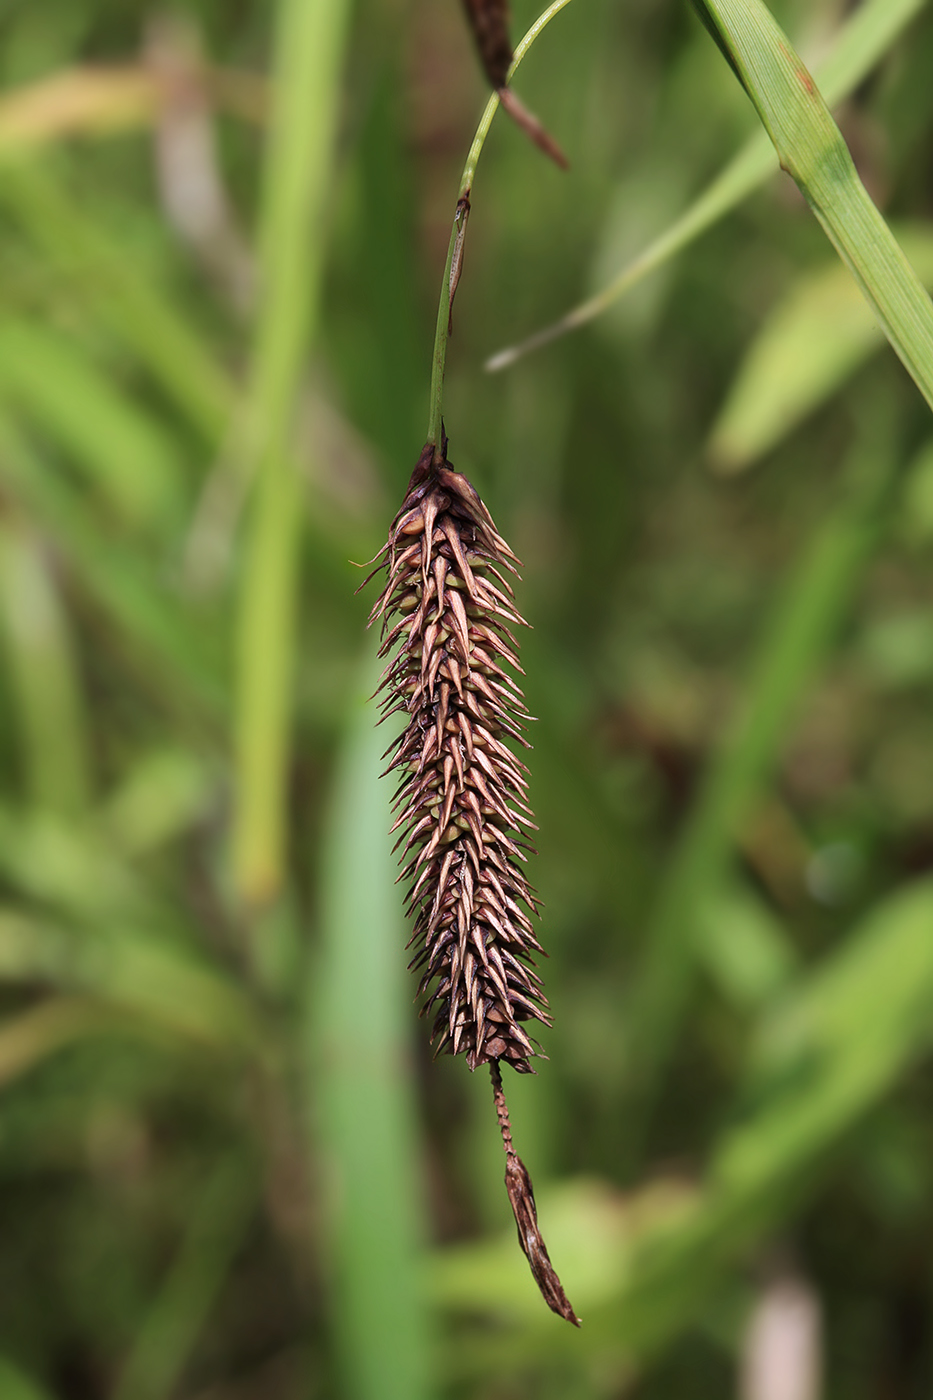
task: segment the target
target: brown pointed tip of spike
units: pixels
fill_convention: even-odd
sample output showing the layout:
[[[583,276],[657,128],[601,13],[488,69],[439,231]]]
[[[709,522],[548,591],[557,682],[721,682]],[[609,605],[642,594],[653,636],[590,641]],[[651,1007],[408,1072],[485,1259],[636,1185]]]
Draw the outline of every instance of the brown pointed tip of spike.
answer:
[[[545,1301],[553,1311],[575,1326],[580,1327],[580,1320],[576,1315],[550,1259],[538,1225],[535,1200],[530,1175],[512,1145],[511,1129],[498,1061],[489,1064],[495,1104],[506,1157],[505,1183],[517,1227],[519,1242],[529,1262],[532,1274]]]
[[[502,107],[538,147],[562,169],[569,170],[569,161],[557,143],[544,128],[540,122],[520,101],[511,88],[503,86],[497,90]]]

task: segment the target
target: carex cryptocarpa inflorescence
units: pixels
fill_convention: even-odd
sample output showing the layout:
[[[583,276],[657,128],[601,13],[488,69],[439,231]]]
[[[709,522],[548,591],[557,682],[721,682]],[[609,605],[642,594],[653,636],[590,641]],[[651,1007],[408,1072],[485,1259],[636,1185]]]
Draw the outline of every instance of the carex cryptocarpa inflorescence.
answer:
[[[530,1058],[539,1052],[525,1027],[530,1022],[551,1024],[533,956],[542,951],[531,926],[538,905],[523,869],[529,849],[526,836],[535,827],[526,800],[527,770],[508,744],[528,747],[523,730],[529,716],[514,673],[521,671],[513,628],[525,625],[516,609],[510,582],[518,563],[471,483],[448,462],[446,437],[440,446],[426,443],[378,563],[388,576],[370,617],[383,623],[382,656],[389,658],[381,684],[383,719],[401,712],[406,724],[387,751],[388,771],[400,775],[394,806],[404,879],[411,882],[407,911],[414,920],[412,968],[421,972],[422,1013],[434,1013],[432,1037],[438,1053],[463,1054],[470,1069],[489,1064],[506,1158],[506,1182],[522,1245],[546,1302],[569,1321],[577,1322],[539,1234],[530,1178],[513,1147],[499,1068],[501,1060],[523,1073],[531,1072]]]

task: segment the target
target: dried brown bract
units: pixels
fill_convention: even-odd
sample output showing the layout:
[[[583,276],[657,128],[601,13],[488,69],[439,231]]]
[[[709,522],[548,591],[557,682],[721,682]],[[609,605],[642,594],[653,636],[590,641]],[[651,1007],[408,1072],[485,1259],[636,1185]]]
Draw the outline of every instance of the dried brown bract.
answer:
[[[469,1069],[489,1063],[507,1155],[507,1185],[522,1243],[544,1297],[556,1312],[576,1321],[538,1233],[530,1181],[512,1146],[499,1069],[502,1059],[526,1074],[537,1050],[524,1025],[530,1021],[551,1024],[533,957],[541,950],[531,927],[537,904],[523,868],[529,848],[522,833],[535,828],[526,799],[526,770],[508,744],[528,745],[522,731],[528,714],[513,673],[520,670],[512,627],[523,625],[508,579],[518,563],[472,485],[447,461],[446,440],[440,450],[429,442],[422,452],[376,571],[386,568],[387,580],[370,618],[384,623],[380,655],[390,657],[381,686],[383,719],[400,712],[407,718],[402,732],[387,751],[390,771],[400,775],[394,803],[404,879],[412,881],[407,910],[414,920],[412,968],[422,972],[418,995],[427,995],[422,1013],[434,1012],[432,1037],[438,1053],[464,1054]]]
[[[491,85],[497,92],[503,107],[534,143],[562,168],[567,168],[568,162],[562,150],[537,119],[520,101],[507,84],[508,73],[513,59],[513,51],[509,31],[510,18],[508,0],[462,0],[485,73]]]
[[[499,89],[505,85],[513,56],[513,50],[509,33],[510,19],[508,0],[464,0],[464,5],[486,76],[494,89]]]
[[[513,1147],[509,1118],[498,1063],[490,1067],[495,1103],[506,1156],[505,1182],[517,1227],[519,1242],[528,1260],[533,1275],[541,1293],[550,1308],[575,1326],[581,1326],[551,1261],[538,1225],[536,1205],[530,1175]]]

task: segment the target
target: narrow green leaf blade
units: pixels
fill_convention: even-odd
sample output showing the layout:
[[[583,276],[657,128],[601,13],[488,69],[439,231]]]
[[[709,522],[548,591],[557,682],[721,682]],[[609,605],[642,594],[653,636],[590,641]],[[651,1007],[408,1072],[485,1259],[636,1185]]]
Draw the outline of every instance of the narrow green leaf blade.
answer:
[[[40,432],[59,443],[95,491],[131,526],[164,525],[176,515],[183,496],[181,464],[170,437],[153,416],[118,391],[90,357],[49,326],[7,318],[0,329],[0,397],[19,407]]]
[[[741,471],[771,450],[832,395],[885,343],[871,310],[843,265],[833,262],[801,275],[771,312],[746,354],[710,434],[709,455],[714,468],[727,472]],[[933,288],[933,228],[912,226],[896,232],[925,286]]]
[[[164,287],[154,287],[116,240],[71,197],[53,162],[12,156],[3,160],[0,199],[15,215],[47,258],[50,266],[83,293],[95,316],[105,323],[119,341],[130,347],[196,428],[215,444],[224,433],[235,398],[233,387],[191,324],[170,298]]]
[[[745,1088],[745,1102],[756,1105],[745,1122],[730,1131],[714,1157],[712,1180],[735,1191],[760,1190],[782,1173],[799,1168],[829,1145],[861,1113],[890,1087],[904,1068],[929,1047],[933,1034],[928,1010],[933,990],[933,942],[929,935],[933,911],[933,884],[927,879],[896,893],[871,912],[821,968],[809,976],[765,1021],[755,1047]]]
[[[860,180],[847,147],[810,73],[761,0],[696,0],[718,31],[775,147],[783,167],[791,174],[870,304],[882,329],[928,403],[933,408],[933,303]]]
[[[556,1193],[548,1212],[566,1249],[577,1246],[581,1292],[590,1294],[585,1316],[587,1346],[619,1361],[658,1354],[691,1319],[703,1314],[736,1254],[769,1237],[787,1213],[789,1200],[818,1181],[817,1168],[835,1143],[888,1094],[906,1070],[928,1051],[933,1035],[928,1009],[933,992],[933,883],[926,879],[896,893],[873,909],[812,974],[801,976],[779,1007],[766,1017],[738,1113],[718,1138],[703,1187],[656,1182],[622,1197],[583,1179],[567,1183]],[[430,1261],[430,1282],[444,1308],[465,1313],[475,1307],[476,1296],[491,1295],[499,1315],[523,1324],[508,1334],[475,1333],[475,1345],[486,1366],[515,1364],[518,1357],[568,1354],[575,1342],[563,1329],[547,1329],[525,1305],[509,1255],[513,1243],[503,1235],[436,1250]]]
[[[114,1400],[167,1400],[175,1393],[186,1364],[225,1281],[256,1207],[255,1175],[246,1162],[232,1154],[217,1165],[195,1199],[191,1218],[175,1257],[144,1320],[113,1392]]]
[[[324,886],[320,956],[310,1002],[311,1076],[319,1122],[335,1279],[335,1327],[349,1400],[422,1400],[427,1394],[427,1325],[418,1268],[421,1235],[419,1169],[409,1036],[412,987],[406,974],[401,904],[391,846],[388,784],[378,781],[382,752],[390,737],[375,727],[372,709],[365,698],[376,683],[376,667],[366,666],[364,682],[353,703],[322,855]]]
[[[642,963],[634,981],[630,1001],[629,1045],[635,1101],[629,1135],[635,1150],[640,1110],[648,1114],[658,1078],[671,1050],[692,980],[698,925],[724,881],[739,826],[772,769],[796,708],[831,641],[878,535],[893,474],[891,452],[873,440],[859,446],[850,465],[851,481],[832,518],[820,525],[785,586],[769,623],[764,628],[742,711],[709,770],[659,896],[646,935]]]
[[[229,688],[221,671],[222,654],[216,629],[204,624],[188,600],[183,601],[165,586],[165,578],[132,541],[101,531],[101,523],[80,492],[46,461],[0,406],[0,482],[33,517],[37,525],[55,539],[57,549],[67,558],[72,574],[110,624],[119,643],[132,658],[146,657],[146,683],[173,700],[186,717],[225,714]]]
[[[646,277],[680,253],[764,183],[778,169],[774,151],[764,132],[751,137],[715,178],[675,221],[618,272],[608,285],[554,323],[519,344],[500,351],[488,360],[485,367],[492,372],[504,369],[525,354],[600,316]],[[867,0],[840,30],[832,51],[816,70],[828,104],[834,105],[848,97],[923,7],[926,0]]]
[[[10,684],[14,694],[27,789],[34,804],[62,815],[76,817],[88,807],[91,785],[91,750],[83,689],[71,625],[47,553],[36,534],[15,518],[0,522],[0,628]]]

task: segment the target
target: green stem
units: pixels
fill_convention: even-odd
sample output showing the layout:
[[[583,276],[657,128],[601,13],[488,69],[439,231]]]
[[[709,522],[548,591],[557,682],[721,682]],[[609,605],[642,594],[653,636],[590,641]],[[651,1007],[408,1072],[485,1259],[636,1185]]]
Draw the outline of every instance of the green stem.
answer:
[[[463,204],[463,192],[466,176],[465,170],[449,243],[438,308],[432,364],[432,373],[428,432],[427,441],[438,445],[442,440],[443,389],[450,324],[452,298],[451,293],[451,274],[458,242],[462,238],[465,227],[468,207]],[[498,97],[494,95],[487,106],[484,122],[488,113],[490,121],[498,105]]]
[[[286,865],[287,780],[291,746],[292,677],[295,652],[302,503],[299,477],[288,457],[293,414],[303,372],[306,347],[317,329],[330,185],[350,6],[347,0],[280,0],[277,7],[272,116],[265,165],[259,244],[261,302],[243,421],[243,459],[256,483],[237,614],[234,731],[236,794],[232,841],[234,883],[243,905],[255,909],[270,902],[280,891]]]
[[[500,101],[498,93],[494,92],[489,99],[475,134],[462,175],[448,249],[438,308],[433,356],[428,435],[427,441],[436,444],[441,443],[442,433],[443,385],[450,328],[452,296],[457,281],[450,276],[462,248],[476,167]],[[507,76],[507,83],[511,81],[528,50],[553,17],[569,4],[571,0],[554,0],[526,33],[516,48]]]

